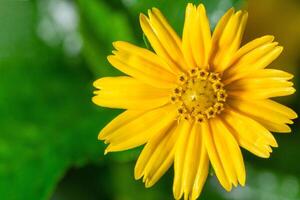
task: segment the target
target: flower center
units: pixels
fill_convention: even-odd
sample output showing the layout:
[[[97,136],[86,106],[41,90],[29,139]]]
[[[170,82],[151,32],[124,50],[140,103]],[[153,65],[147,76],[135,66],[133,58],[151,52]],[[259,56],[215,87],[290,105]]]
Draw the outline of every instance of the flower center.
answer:
[[[226,100],[227,95],[220,78],[219,74],[211,72],[201,69],[192,69],[188,75],[185,74],[179,77],[179,85],[174,89],[174,93],[171,99],[172,102],[178,105],[178,109],[179,119],[183,118],[188,120],[193,119],[202,122],[203,120],[211,118],[218,114],[223,110],[224,104]]]

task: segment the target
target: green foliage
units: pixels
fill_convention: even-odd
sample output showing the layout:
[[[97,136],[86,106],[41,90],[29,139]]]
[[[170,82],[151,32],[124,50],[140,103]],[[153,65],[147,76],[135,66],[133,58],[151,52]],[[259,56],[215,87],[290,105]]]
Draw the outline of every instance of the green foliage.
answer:
[[[0,141],[0,189],[1,199],[48,199],[56,184],[70,166],[81,166],[87,162],[103,160],[103,145],[97,142],[97,133],[108,119],[101,119],[102,115],[110,118],[116,115],[116,112],[95,108],[90,101],[92,93],[91,82],[93,78],[87,68],[83,66],[69,66],[57,49],[50,49],[37,39],[35,33],[36,14],[34,4],[28,2],[20,3],[16,2],[1,4],[1,25],[6,27],[5,31],[1,29],[0,62],[0,108],[1,112],[0,121],[1,132]],[[13,8],[15,12],[10,12]]]
[[[103,156],[105,145],[97,140],[97,135],[100,129],[121,111],[101,108],[92,104],[92,82],[98,77],[122,74],[108,64],[105,57],[111,53],[113,41],[120,40],[128,41],[144,46],[143,36],[138,24],[138,14],[154,6],[160,8],[180,35],[183,24],[184,11],[187,1],[147,0],[143,1],[95,0],[78,0],[74,2],[80,18],[80,32],[83,42],[83,47],[80,55],[75,58],[66,56],[62,49],[63,44],[48,46],[37,37],[37,29],[39,22],[37,1],[1,1],[0,6],[0,96],[0,198],[6,200],[19,200],[24,199],[37,200],[54,198],[61,199],[116,199],[120,200],[135,199],[172,199],[172,169],[155,187],[145,190],[143,184],[134,180],[133,175],[134,162],[140,152],[140,148],[133,150]],[[286,151],[293,150],[293,156],[297,157],[296,145],[288,146],[297,138],[293,137],[287,141],[284,137],[285,143],[281,143],[283,147],[269,163],[276,164],[274,176],[277,180],[285,179],[284,170],[286,166],[295,164],[294,159],[285,157]],[[212,28],[217,18],[228,8],[240,4],[242,0],[205,0],[204,3],[213,22]],[[203,199],[231,199],[233,196],[226,196],[217,185],[215,178],[210,177],[203,194]],[[261,166],[266,163],[254,158],[248,160]],[[255,188],[259,188],[258,179],[249,183]],[[55,190],[56,186],[70,168],[73,168]],[[299,170],[296,166],[290,173],[299,174]],[[298,193],[294,192],[289,199],[296,199]],[[257,174],[253,165],[251,174]],[[292,183],[298,183],[298,179],[294,178]],[[196,3],[200,1],[190,1]]]
[[[78,8],[81,18],[81,31],[84,41],[84,45],[83,54],[87,59],[88,65],[96,75],[117,74],[119,73],[116,70],[114,71],[110,68],[106,60],[106,56],[110,54],[112,49],[112,42],[117,40],[134,41],[133,31],[126,15],[125,11],[115,11],[111,8],[103,1],[92,0],[88,1],[84,0],[78,0]]]

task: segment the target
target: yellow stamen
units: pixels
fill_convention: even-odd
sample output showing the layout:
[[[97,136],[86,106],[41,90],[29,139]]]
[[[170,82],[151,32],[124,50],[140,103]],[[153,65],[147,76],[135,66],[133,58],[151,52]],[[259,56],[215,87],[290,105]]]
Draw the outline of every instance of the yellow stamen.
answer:
[[[172,102],[178,105],[178,111],[179,119],[194,120],[201,122],[205,120],[213,117],[217,114],[221,113],[223,109],[224,105],[223,104],[226,100],[227,95],[223,85],[220,78],[219,74],[207,71],[202,69],[197,69],[195,68],[190,70],[188,74],[184,74],[179,77],[179,86],[174,89],[174,93],[171,99]]]

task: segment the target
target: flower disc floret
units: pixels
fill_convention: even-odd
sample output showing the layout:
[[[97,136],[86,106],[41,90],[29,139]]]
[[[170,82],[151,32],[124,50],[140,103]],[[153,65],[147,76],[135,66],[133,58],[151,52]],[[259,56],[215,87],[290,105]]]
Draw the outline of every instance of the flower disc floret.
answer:
[[[227,95],[223,85],[219,73],[209,72],[203,69],[194,68],[190,70],[188,74],[184,74],[179,77],[179,82],[178,86],[174,89],[174,93],[171,97],[171,101],[177,105],[178,105],[178,115],[179,119],[183,118],[189,120],[191,119],[200,122],[204,121],[205,119],[209,119],[220,113],[224,108],[224,103],[226,100]]]

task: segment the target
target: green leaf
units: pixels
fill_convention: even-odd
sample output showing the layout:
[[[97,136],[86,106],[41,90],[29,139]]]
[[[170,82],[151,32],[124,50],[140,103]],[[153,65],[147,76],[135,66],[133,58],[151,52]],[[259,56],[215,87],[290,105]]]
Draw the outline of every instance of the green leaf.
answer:
[[[92,77],[89,71],[80,63],[69,65],[60,49],[51,49],[43,44],[36,36],[36,10],[34,2],[11,2],[7,1],[1,2],[0,13],[0,26],[3,27],[0,32],[0,125],[1,129],[0,138],[0,198],[5,200],[38,199],[49,199],[57,182],[61,179],[68,168],[75,165],[80,166],[88,162],[102,162],[104,145],[97,140],[97,135],[102,126],[118,113],[107,109],[100,109],[93,105],[90,100],[92,95]]]
[[[112,42],[119,40],[122,40],[131,42],[135,41],[133,30],[131,29],[131,25],[125,12],[112,10],[106,3],[102,1],[92,0],[87,1],[85,0],[78,0],[78,8],[81,19],[81,31],[83,38],[84,42],[84,46],[83,53],[92,71],[96,75],[114,75],[121,74],[109,66],[105,56],[111,54],[112,49]]]
[[[1,129],[0,138],[0,198],[5,200],[38,199],[49,199],[57,183],[71,166],[82,166],[91,162],[101,164],[105,160],[121,160],[126,161],[135,159],[137,155],[136,151],[126,152],[109,156],[103,157],[105,145],[97,140],[97,136],[102,127],[121,111],[100,108],[91,102],[93,76],[80,58],[74,59],[66,58],[60,46],[54,49],[47,46],[36,36],[38,21],[36,10],[36,5],[34,1],[18,2],[1,1],[0,14],[0,26],[5,28],[0,29],[0,125]],[[99,54],[95,53],[93,59],[103,62],[105,55],[101,50]],[[111,28],[103,32],[102,41],[106,41],[105,37],[110,33]],[[118,17],[123,21],[127,20],[116,15],[114,22],[118,21]],[[115,33],[111,40],[121,36]],[[108,51],[108,47],[102,47],[104,52]],[[116,22],[116,27],[125,28]],[[90,45],[99,43],[92,41]],[[98,29],[97,35],[103,30]],[[93,40],[91,36],[87,38]]]

